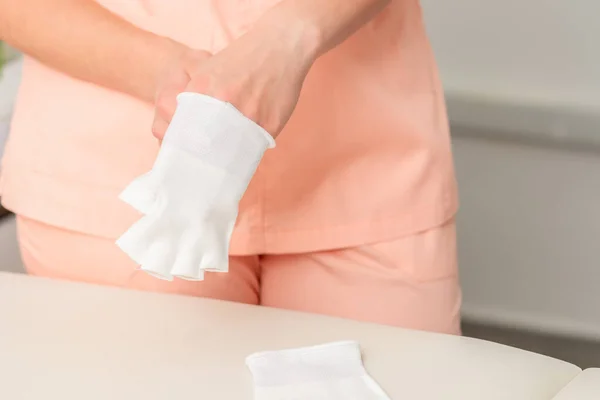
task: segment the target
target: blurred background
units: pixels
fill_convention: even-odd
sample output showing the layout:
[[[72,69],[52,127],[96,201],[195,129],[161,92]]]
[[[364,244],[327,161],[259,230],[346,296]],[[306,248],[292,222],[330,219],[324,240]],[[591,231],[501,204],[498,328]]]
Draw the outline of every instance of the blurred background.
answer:
[[[452,129],[456,165],[462,205],[459,217],[459,252],[464,295],[465,335],[489,339],[561,358],[584,367],[600,365],[600,48],[597,41],[600,36],[600,2],[589,0],[503,0],[462,0],[454,1],[422,0],[428,28],[444,81]],[[0,81],[0,155],[7,132],[13,100],[19,80],[19,57],[12,50],[3,48],[5,63]],[[0,270],[21,271],[12,216],[0,211]]]

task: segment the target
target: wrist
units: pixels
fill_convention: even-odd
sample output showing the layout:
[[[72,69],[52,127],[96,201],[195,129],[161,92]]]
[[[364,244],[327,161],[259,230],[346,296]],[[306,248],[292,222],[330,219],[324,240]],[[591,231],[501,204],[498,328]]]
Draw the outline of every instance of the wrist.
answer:
[[[153,102],[158,88],[160,84],[162,77],[166,73],[173,63],[185,56],[189,48],[169,38],[153,35],[148,42],[148,61],[146,65],[150,66],[145,82],[140,89],[140,93],[139,97],[146,101]]]
[[[270,31],[268,36],[278,38],[285,47],[292,50],[300,59],[300,63],[309,66],[321,55],[325,42],[323,33],[319,26],[310,19],[297,14],[295,14],[284,8],[279,8],[276,6],[272,10],[265,14],[257,25],[265,27]]]
[[[288,24],[286,24],[289,35],[297,40],[298,45],[301,49],[307,58],[313,61],[321,55],[325,42],[323,32],[318,25],[308,18],[296,17],[292,16],[286,20]]]

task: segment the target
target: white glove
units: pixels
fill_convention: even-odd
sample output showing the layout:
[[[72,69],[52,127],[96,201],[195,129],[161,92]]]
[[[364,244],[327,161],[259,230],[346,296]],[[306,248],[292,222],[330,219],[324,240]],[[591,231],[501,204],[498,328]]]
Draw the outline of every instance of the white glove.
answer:
[[[301,348],[262,352],[247,357],[246,363],[254,378],[254,400],[261,400],[303,399],[320,400],[391,400],[366,370],[362,363],[360,347],[356,341],[346,341]]]
[[[121,199],[145,215],[117,240],[117,245],[147,272],[163,279],[172,280],[174,276],[190,280],[203,280],[204,271],[226,272],[228,268],[228,253],[230,239],[238,211],[238,205],[266,149],[275,147],[274,139],[261,127],[246,117],[230,104],[207,96],[195,93],[181,93],[178,97],[178,106],[167,131],[152,170],[133,181],[120,195]]]

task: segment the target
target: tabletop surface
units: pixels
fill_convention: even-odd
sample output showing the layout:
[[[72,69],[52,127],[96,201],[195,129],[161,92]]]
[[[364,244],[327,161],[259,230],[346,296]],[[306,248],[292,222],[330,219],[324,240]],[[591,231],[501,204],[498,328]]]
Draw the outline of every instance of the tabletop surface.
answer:
[[[600,368],[592,368],[584,371],[580,374],[563,389],[553,400],[598,400],[600,397]]]
[[[211,399],[239,400],[252,398],[252,378],[244,363],[245,357],[253,352],[317,344],[348,339],[360,341],[366,367],[392,399],[497,399],[526,400],[551,398],[581,371],[578,367],[540,355],[478,340],[406,330],[327,317],[213,300],[135,291],[30,277],[19,274],[0,273],[0,399],[23,400],[48,400]]]

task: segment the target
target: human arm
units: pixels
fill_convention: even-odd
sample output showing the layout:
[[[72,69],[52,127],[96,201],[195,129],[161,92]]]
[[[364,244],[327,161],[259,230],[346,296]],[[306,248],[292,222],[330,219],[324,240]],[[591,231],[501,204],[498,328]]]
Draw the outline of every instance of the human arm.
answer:
[[[104,8],[94,1],[68,0],[0,0],[0,39],[51,67],[74,77],[129,94],[146,101],[154,101],[156,82],[166,65],[186,51],[185,47],[171,40],[140,29]]]
[[[275,137],[281,132],[296,106],[302,85],[308,71],[317,58],[343,41],[367,22],[388,4],[390,0],[284,0],[264,14],[250,31],[233,42],[226,48],[205,62],[193,64],[184,67],[190,78],[189,83],[184,88],[179,81],[178,88],[188,91],[206,94],[231,103],[245,115],[259,124]],[[174,111],[174,95],[178,92],[167,82],[157,96],[157,105],[153,133],[157,138],[162,139]]]
[[[282,30],[287,29],[294,35],[300,38],[308,52],[310,59],[314,59],[342,42],[375,16],[380,11],[389,4],[391,0],[330,0],[326,1],[312,0],[284,0],[263,17],[261,23],[271,24],[277,26]]]

